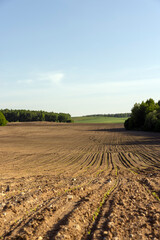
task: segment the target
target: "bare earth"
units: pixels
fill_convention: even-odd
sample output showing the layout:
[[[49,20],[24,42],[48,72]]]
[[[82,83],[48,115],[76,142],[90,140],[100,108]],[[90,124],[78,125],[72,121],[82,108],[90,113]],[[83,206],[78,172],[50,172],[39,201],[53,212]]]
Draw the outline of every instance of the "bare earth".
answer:
[[[133,240],[147,239],[160,240],[160,134],[156,133],[134,132],[128,132],[124,130],[123,125],[119,124],[66,124],[44,123],[16,123],[0,128],[0,239],[33,240],[73,239],[78,240],[107,239],[124,240],[135,239]]]

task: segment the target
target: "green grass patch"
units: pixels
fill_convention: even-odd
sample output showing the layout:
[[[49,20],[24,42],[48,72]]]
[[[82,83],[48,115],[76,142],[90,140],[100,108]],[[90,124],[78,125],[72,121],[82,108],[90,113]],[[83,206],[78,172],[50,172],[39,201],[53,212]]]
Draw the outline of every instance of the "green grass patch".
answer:
[[[72,118],[74,121],[74,123],[124,123],[124,121],[128,118],[122,118],[112,117],[96,116],[97,117],[90,116],[86,117],[88,116],[83,116],[81,117],[72,117]]]

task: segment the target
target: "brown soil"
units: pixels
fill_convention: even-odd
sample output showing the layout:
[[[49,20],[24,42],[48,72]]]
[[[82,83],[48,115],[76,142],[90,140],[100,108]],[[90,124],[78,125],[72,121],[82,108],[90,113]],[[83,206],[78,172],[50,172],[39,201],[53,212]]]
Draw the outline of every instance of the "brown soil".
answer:
[[[108,239],[123,240],[160,239],[160,134],[155,133],[135,132],[126,132],[121,124],[65,124],[43,123],[16,123],[0,128],[0,239],[13,240],[34,240],[73,239],[77,240]]]

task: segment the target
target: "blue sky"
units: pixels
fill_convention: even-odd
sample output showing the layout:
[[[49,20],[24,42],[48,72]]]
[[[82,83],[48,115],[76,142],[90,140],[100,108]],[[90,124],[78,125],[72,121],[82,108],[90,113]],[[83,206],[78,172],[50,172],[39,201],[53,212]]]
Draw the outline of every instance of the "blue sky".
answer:
[[[157,101],[160,99],[160,5],[160,0],[136,0],[132,1],[124,0],[26,0],[0,0],[0,108],[25,109],[42,110],[60,112],[68,112],[73,116],[77,116],[98,113],[100,114],[107,113],[130,112],[135,102],[140,102],[151,97]]]

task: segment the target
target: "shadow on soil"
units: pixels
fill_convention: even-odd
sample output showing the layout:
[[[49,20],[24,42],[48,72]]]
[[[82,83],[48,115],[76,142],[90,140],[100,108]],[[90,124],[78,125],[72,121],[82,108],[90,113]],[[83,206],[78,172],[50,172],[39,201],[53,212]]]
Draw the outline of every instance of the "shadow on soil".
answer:
[[[103,129],[92,129],[87,131],[92,131],[97,132],[95,131],[100,132],[126,132],[124,133],[128,132],[123,128],[108,128],[110,129],[105,128]]]
[[[104,129],[92,129],[87,131],[102,132],[115,133],[119,133],[125,135],[129,135],[135,137],[140,137],[142,138],[137,141],[133,141],[133,138],[132,141],[128,141],[121,143],[118,144],[121,145],[160,145],[160,133],[154,132],[136,131],[128,131],[123,128],[113,128],[109,129],[105,128],[106,129],[102,128]],[[114,144],[109,144],[112,145],[116,145]]]
[[[61,229],[61,228],[69,223],[68,221],[69,217],[73,214],[74,210],[81,205],[82,202],[88,201],[89,200],[85,198],[89,196],[88,194],[86,197],[84,197],[79,201],[75,204],[71,211],[69,211],[66,215],[65,214],[63,218],[59,220],[59,222],[55,224],[51,230],[46,233],[45,239],[52,240],[54,240],[57,234]]]
[[[109,209],[105,214],[103,217],[103,218],[107,219],[106,220],[103,224],[101,229],[99,229],[100,231],[98,235],[96,236],[97,238],[95,239],[100,240],[105,239],[104,231],[108,231],[109,230],[108,223],[109,222],[108,218],[112,212],[113,211],[114,201],[114,195],[113,195],[111,200],[107,201],[109,200],[108,199],[104,202],[106,203],[108,201],[109,205],[108,209]],[[90,230],[90,234],[83,238],[81,239],[84,240],[93,240],[94,238],[94,234],[97,229],[99,223],[101,218],[102,218],[102,212],[102,210],[96,219],[91,229]]]

